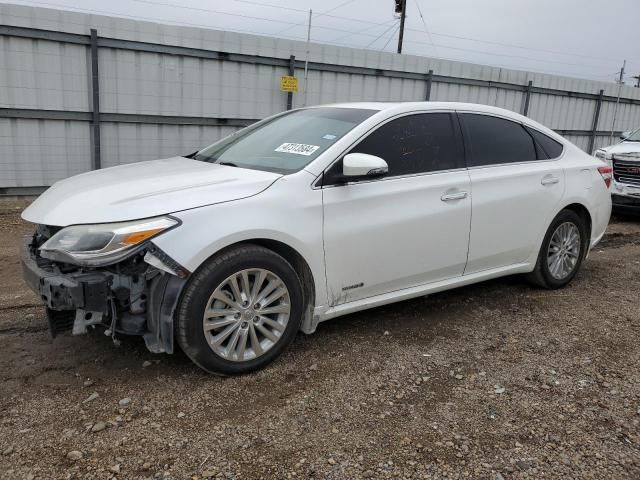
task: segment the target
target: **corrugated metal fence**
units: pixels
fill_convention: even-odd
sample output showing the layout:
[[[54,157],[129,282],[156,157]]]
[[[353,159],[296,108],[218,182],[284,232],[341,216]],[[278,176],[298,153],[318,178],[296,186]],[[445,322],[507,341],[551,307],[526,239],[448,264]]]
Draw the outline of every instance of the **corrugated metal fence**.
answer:
[[[192,152],[256,120],[293,106],[302,106],[303,93],[287,94],[279,91],[279,77],[293,71],[301,78],[307,46],[302,42],[195,28],[164,25],[116,18],[13,5],[0,5],[0,194],[31,193],[68,176],[101,167]],[[587,151],[609,142],[618,86],[612,83],[590,81],[413,56],[311,44],[306,98],[309,105],[345,101],[404,101],[427,100],[475,102],[494,105],[522,113],[554,129]],[[623,86],[614,133],[640,126],[640,90]]]

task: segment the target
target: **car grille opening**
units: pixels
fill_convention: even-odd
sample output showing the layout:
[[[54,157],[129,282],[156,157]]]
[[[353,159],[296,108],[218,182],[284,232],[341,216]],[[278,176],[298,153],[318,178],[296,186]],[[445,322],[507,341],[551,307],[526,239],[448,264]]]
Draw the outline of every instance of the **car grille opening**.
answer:
[[[636,185],[640,185],[640,162],[621,161],[613,159],[613,173],[615,181],[620,183]]]

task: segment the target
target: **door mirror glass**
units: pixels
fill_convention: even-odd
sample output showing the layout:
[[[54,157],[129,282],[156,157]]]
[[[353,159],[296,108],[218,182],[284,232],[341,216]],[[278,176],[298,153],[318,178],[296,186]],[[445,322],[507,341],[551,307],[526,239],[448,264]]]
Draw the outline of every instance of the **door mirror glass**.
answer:
[[[623,131],[625,132],[622,132],[619,138],[622,140],[626,140],[631,134],[633,132],[627,131]]]
[[[388,165],[382,158],[372,155],[361,153],[349,153],[343,159],[343,175],[346,177],[377,177],[386,175],[388,172]]]

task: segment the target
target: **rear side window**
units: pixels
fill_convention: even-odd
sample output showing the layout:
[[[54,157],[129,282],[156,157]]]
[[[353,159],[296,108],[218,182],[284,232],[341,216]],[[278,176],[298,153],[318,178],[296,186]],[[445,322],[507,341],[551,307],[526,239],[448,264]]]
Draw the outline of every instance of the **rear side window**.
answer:
[[[386,123],[371,133],[352,149],[349,153],[364,153],[379,156],[387,162],[390,176],[394,176],[439,171],[460,168],[464,168],[464,155],[462,146],[456,133],[453,114],[447,113],[424,113],[404,116]]]
[[[538,159],[553,159],[558,157],[562,154],[563,148],[562,144],[542,133],[529,127],[525,127],[535,140],[538,148]]]
[[[477,166],[524,162],[537,160],[536,148],[532,137],[521,124],[505,119],[479,114],[460,114],[471,149],[468,161],[469,166]]]

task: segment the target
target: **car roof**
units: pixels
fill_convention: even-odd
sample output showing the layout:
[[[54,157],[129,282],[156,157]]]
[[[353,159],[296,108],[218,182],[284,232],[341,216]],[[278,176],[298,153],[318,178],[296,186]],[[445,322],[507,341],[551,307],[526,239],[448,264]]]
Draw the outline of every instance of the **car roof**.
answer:
[[[421,101],[423,102],[350,102],[320,105],[315,106],[310,108],[321,108],[325,107],[334,108],[370,109],[379,112],[375,115],[381,114],[386,116],[390,116],[407,112],[417,111],[442,110],[473,112],[501,116],[537,128],[553,138],[567,142],[563,137],[547,127],[531,119],[513,111],[493,106],[475,103],[453,102]]]
[[[423,101],[421,102],[350,102],[318,105],[315,107],[349,108],[358,109],[369,109],[381,111],[391,111],[434,110],[457,110],[474,111],[486,113],[493,113],[511,116],[519,116],[516,112],[488,105],[472,103],[458,102],[449,102]]]

